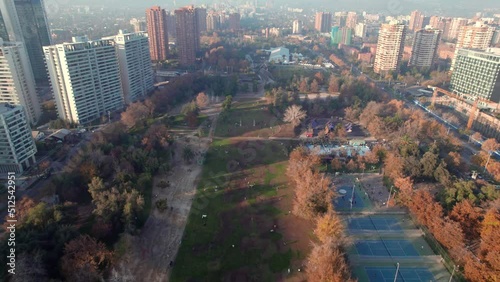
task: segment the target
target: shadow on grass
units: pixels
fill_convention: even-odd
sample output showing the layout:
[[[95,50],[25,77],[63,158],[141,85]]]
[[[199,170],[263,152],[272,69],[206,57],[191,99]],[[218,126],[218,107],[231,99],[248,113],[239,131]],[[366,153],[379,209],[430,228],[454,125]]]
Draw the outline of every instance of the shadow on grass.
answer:
[[[261,141],[229,142],[224,139],[213,143],[206,156],[203,172],[191,210],[180,248],[171,277],[171,281],[276,281],[276,275],[281,275],[290,265],[295,253],[291,246],[283,242],[283,236],[277,223],[278,218],[288,215],[276,205],[282,198],[292,196],[286,189],[278,192],[286,181],[284,174],[289,151],[293,146],[292,142]]]

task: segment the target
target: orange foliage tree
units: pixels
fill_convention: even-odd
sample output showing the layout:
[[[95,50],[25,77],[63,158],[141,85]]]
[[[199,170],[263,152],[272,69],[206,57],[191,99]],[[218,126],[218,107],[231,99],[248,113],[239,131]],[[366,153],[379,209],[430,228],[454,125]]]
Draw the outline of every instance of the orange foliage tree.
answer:
[[[306,261],[306,268],[308,281],[335,282],[349,282],[353,281],[350,276],[350,271],[345,259],[345,254],[340,249],[333,239],[331,239],[324,243],[319,245],[314,245],[312,250]]]
[[[343,244],[346,239],[344,235],[345,229],[344,223],[340,217],[336,214],[332,212],[328,212],[318,218],[316,222],[316,227],[314,233],[322,243],[325,243],[331,238],[335,239],[339,244]]]

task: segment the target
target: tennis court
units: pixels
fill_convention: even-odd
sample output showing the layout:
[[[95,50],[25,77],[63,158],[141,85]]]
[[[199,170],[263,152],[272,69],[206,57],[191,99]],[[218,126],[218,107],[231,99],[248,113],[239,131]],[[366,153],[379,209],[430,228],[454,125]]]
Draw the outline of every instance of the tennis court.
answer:
[[[354,195],[353,192],[353,186],[341,186],[337,191],[338,197],[334,201],[334,207],[340,210],[351,209],[351,199],[352,201],[352,207],[360,209],[366,206],[365,205],[364,201],[368,201],[365,195],[360,195],[359,189],[354,189]]]
[[[387,256],[396,257],[415,256],[419,256],[419,254],[410,241],[406,240],[363,240],[355,242],[355,246],[356,250],[359,255],[372,256]]]
[[[402,229],[397,218],[389,217],[377,217],[365,216],[367,217],[351,218],[348,224],[348,228],[351,230],[369,230],[390,231],[398,231],[402,230]]]
[[[424,282],[435,281],[434,275],[426,268],[412,268],[400,267],[398,271],[397,281],[403,282]],[[369,282],[393,282],[396,274],[397,266],[393,266],[389,267],[365,267],[365,270],[369,278]]]

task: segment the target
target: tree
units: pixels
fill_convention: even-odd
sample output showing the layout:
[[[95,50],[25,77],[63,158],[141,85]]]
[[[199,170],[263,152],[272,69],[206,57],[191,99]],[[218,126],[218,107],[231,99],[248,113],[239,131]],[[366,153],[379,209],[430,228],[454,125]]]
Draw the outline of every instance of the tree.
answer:
[[[500,239],[500,214],[498,209],[492,206],[486,213],[484,217],[482,230],[481,231],[480,256],[486,263],[491,270],[498,271],[500,270],[500,246],[498,243]]]
[[[168,147],[170,139],[170,135],[166,126],[162,124],[154,124],[149,127],[142,140],[142,144],[147,147],[145,149],[149,151],[153,149],[159,150]]]
[[[438,155],[431,152],[431,151],[427,151],[423,156],[420,162],[422,166],[422,175],[426,177],[431,178],[434,176],[434,172],[438,164]]]
[[[480,221],[482,216],[481,209],[473,206],[469,200],[465,200],[457,204],[456,204],[450,214],[450,219],[454,220],[460,224],[461,228],[464,232],[465,237],[470,241],[474,240],[479,237],[480,233]]]
[[[121,122],[129,128],[131,128],[135,126],[140,122],[141,122],[147,118],[150,112],[148,108],[141,102],[136,102],[129,105],[126,111],[121,114]]]
[[[294,214],[305,219],[312,219],[327,212],[331,211],[332,207],[331,198],[332,200],[333,194],[331,187],[331,182],[330,178],[321,173],[315,172],[309,170],[304,173],[295,188],[295,196],[293,208]]]
[[[16,270],[10,281],[15,282],[26,282],[47,281],[49,280],[47,276],[47,269],[46,271],[42,257],[38,252],[33,255],[27,253],[20,253],[16,261]]]
[[[335,158],[331,161],[332,170],[337,171],[339,171],[343,167],[342,163],[339,159]]]
[[[322,72],[318,72],[314,75],[315,81],[316,79],[319,84],[323,84],[324,80],[324,76]]]
[[[197,95],[196,99],[196,103],[199,108],[202,108],[206,107],[209,103],[209,99],[207,95],[203,92],[201,92]]]
[[[331,93],[338,93],[339,91],[339,83],[337,78],[333,75],[331,75],[329,81],[328,92]]]
[[[81,235],[81,236],[72,240],[65,245],[63,258],[61,258],[62,266],[62,272],[68,281],[89,281],[102,279],[105,269],[111,264],[112,252],[108,250],[104,244],[87,235]]]
[[[314,244],[313,248],[306,261],[307,281],[336,282],[349,282],[353,281],[350,276],[350,271],[345,259],[345,254],[340,249],[333,239],[331,239],[326,242],[321,244]]]
[[[350,171],[352,172],[356,170],[357,169],[357,165],[355,161],[352,159],[346,164],[346,168]]]
[[[295,127],[299,125],[301,121],[305,119],[307,115],[305,111],[303,111],[301,106],[296,105],[292,105],[286,109],[283,120],[290,123]]]
[[[231,95],[227,95],[225,99],[222,104],[222,109],[225,111],[229,111],[231,109],[232,103],[232,97]]]
[[[500,145],[496,140],[495,138],[491,138],[484,141],[481,146],[481,149],[487,152],[489,155],[488,159],[485,165],[485,168],[487,168],[488,163],[492,154],[497,151],[500,147]]]
[[[190,146],[185,146],[183,150],[183,158],[185,162],[190,163],[194,157],[195,156],[193,151]]]
[[[329,241],[327,240],[333,239],[340,244],[346,240],[345,233],[345,228],[343,220],[336,214],[332,212],[328,212],[318,218],[316,222],[316,227],[314,233],[323,244]]]
[[[319,92],[319,85],[317,80],[315,79],[314,79],[311,84],[310,88],[310,92],[316,93]]]
[[[302,93],[308,93],[309,91],[309,87],[306,79],[302,79],[302,80],[299,86],[299,91]]]

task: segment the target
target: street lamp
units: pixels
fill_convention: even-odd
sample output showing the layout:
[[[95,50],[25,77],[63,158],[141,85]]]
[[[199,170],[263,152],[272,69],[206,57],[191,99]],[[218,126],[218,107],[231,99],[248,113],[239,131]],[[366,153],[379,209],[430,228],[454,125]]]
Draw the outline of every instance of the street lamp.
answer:
[[[398,281],[397,280],[397,277],[399,269],[399,261],[397,264],[397,267],[395,275],[394,282]]]
[[[353,205],[353,203],[354,199],[353,201],[354,195],[355,185],[353,185],[352,193],[351,198],[350,208],[352,211]]]

